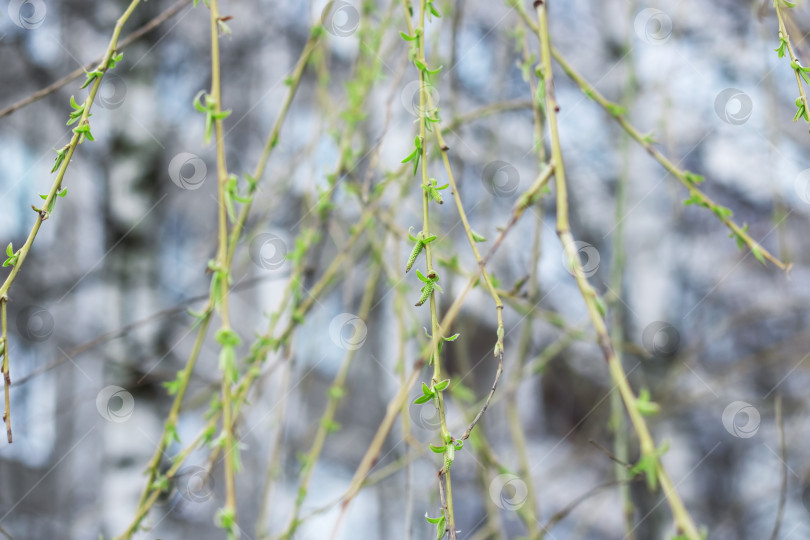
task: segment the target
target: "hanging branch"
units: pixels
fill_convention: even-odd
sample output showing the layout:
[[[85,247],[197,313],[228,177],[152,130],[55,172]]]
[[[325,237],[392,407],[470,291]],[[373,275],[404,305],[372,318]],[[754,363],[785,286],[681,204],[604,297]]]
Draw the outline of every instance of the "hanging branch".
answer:
[[[597,334],[597,342],[608,364],[611,375],[621,395],[632,423],[639,438],[641,457],[633,472],[646,474],[648,485],[651,489],[656,488],[659,482],[672,511],[678,530],[689,540],[701,540],[701,536],[662,464],[660,458],[667,446],[656,447],[642,414],[650,408],[643,406],[650,404],[636,397],[628,382],[623,368],[613,348],[605,320],[604,302],[589,282],[585,274],[570,227],[568,209],[567,187],[557,121],[558,104],[555,97],[551,60],[552,56],[547,19],[546,2],[535,0],[535,6],[538,22],[537,27],[541,48],[542,78],[545,90],[545,101],[551,147],[552,159],[555,164],[554,172],[557,201],[557,232],[567,259]]]
[[[449,380],[443,378],[440,341],[453,340],[457,337],[445,338],[442,333],[444,327],[439,325],[436,292],[442,290],[438,284],[439,276],[433,266],[433,241],[437,236],[430,231],[429,205],[432,201],[441,204],[443,200],[439,192],[448,186],[438,186],[437,181],[428,175],[427,130],[439,121],[435,111],[431,111],[427,88],[430,76],[439,72],[441,68],[429,69],[425,53],[425,20],[428,9],[432,16],[440,17],[432,2],[419,0],[418,24],[415,30],[410,23],[411,8],[409,0],[404,0],[403,4],[411,35],[402,37],[413,44],[410,56],[419,73],[419,134],[415,140],[415,149],[403,162],[413,161],[414,175],[421,161],[421,184],[423,215],[422,230],[411,240],[416,242],[405,272],[410,269],[421,251],[425,252],[426,276],[417,269],[417,276],[423,284],[421,290],[422,294],[416,306],[429,302],[431,325],[431,351],[429,363],[433,363],[433,374],[430,385],[423,383],[423,395],[413,403],[420,404],[431,401],[438,411],[440,440],[438,445],[429,445],[433,451],[443,455],[443,464],[438,473],[439,483],[444,482],[441,491],[442,509],[439,517],[426,519],[436,526],[437,538],[442,538],[446,533],[451,540],[456,540],[452,485],[450,471],[455,451],[462,448],[463,442],[453,438],[448,429],[447,424],[443,392],[449,384]]]
[[[806,122],[810,123],[810,118],[808,106],[808,102],[803,82],[803,80],[810,85],[810,67],[806,67],[802,66],[794,51],[784,19],[783,9],[789,9],[793,8],[797,5],[787,0],[774,0],[774,5],[778,19],[779,29],[779,44],[776,50],[779,58],[784,58],[786,51],[789,56],[791,68],[793,69],[800,95],[795,102],[797,110],[793,118],[794,122],[801,118]]]
[[[58,171],[48,194],[39,196],[44,200],[41,207],[31,206],[36,213],[35,222],[24,244],[15,251],[11,242],[7,245],[6,252],[7,258],[2,266],[12,266],[12,269],[0,288],[0,302],[4,309],[8,301],[9,290],[27,257],[43,222],[49,218],[55,208],[57,199],[67,196],[67,189],[62,187],[63,180],[76,148],[83,140],[94,141],[89,124],[90,112],[103,78],[107,71],[115,67],[123,58],[123,53],[116,53],[117,41],[124,25],[141,0],[133,0],[117,21],[106,52],[100,64],[92,71],[86,73],[86,79],[81,89],[90,86],[88,97],[79,105],[72,96],[70,102],[73,111],[69,114],[68,125],[76,124],[70,142],[62,148],[56,151],[57,155],[52,172]],[[4,354],[4,369],[6,400],[6,409],[4,414],[7,430],[8,442],[12,443],[11,422],[8,396],[10,383],[7,354]],[[3,342],[7,353],[9,347],[7,333],[3,332]]]

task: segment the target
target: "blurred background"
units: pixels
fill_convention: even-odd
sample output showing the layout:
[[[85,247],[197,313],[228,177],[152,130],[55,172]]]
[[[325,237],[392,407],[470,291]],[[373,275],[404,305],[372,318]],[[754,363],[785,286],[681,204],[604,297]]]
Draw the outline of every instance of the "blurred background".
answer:
[[[810,428],[807,391],[810,380],[810,234],[810,136],[805,122],[793,122],[797,85],[788,58],[777,58],[778,24],[770,2],[654,2],[549,1],[552,41],[570,63],[608,99],[625,104],[629,120],[679,167],[706,176],[702,188],[771,252],[794,266],[787,274],[739,249],[710,210],[682,204],[686,190],[555,66],[561,136],[570,189],[572,224],[590,280],[609,303],[609,321],[634,390],[647,388],[662,411],[648,420],[657,441],[670,441],[663,460],[694,518],[717,540],[769,538],[780,513],[780,490],[786,488],[778,539],[810,539]],[[197,335],[187,310],[204,307],[211,279],[205,267],[216,251],[216,159],[191,100],[210,85],[209,11],[188,1],[153,0],[138,6],[122,33],[123,38],[167,10],[171,15],[125,48],[123,61],[103,79],[90,122],[96,141],[80,144],[65,178],[67,194],[44,225],[9,295],[12,443],[0,446],[0,528],[13,539],[113,537],[130,525],[172,400],[162,385],[184,366]],[[413,307],[422,284],[403,268],[411,248],[407,228],[421,229],[420,183],[400,161],[413,150],[420,84],[400,31],[408,32],[402,6],[373,0],[335,3],[327,15],[265,173],[233,263],[232,323],[242,337],[241,359],[278,313],[278,332],[290,324],[289,347],[269,355],[237,421],[243,469],[236,477],[242,538],[275,538],[287,528],[298,491],[301,456],[310,451],[340,365],[352,354],[342,399],[309,485],[295,539],[322,539],[333,533],[342,498],[392,399],[417,359],[430,323],[428,307]],[[554,196],[546,196],[517,223],[489,265],[505,300],[505,371],[492,404],[469,443],[456,456],[452,471],[459,538],[517,538],[548,527],[548,539],[666,539],[675,536],[667,504],[639,478],[627,485],[636,529],[626,537],[622,493],[616,484],[609,375],[555,232]],[[445,66],[431,81],[461,198],[486,253],[538,171],[530,79],[540,46],[507,3],[438,0],[426,37],[429,64]],[[228,171],[240,175],[253,171],[288,90],[289,77],[327,2],[220,2],[232,33],[221,40]],[[126,2],[3,0],[0,22],[0,107],[6,107],[101,57]],[[426,450],[438,428],[430,405],[410,405],[387,437],[371,475],[347,511],[336,538],[430,538],[436,534],[423,515],[439,515],[436,475],[442,458]],[[54,151],[69,142],[69,97],[85,98],[79,78],[20,110],[0,112],[0,242],[21,246],[35,218],[30,206],[51,188]],[[495,377],[495,308],[485,288],[475,288],[449,331],[461,336],[443,349],[452,384],[447,419],[454,434],[464,430]],[[204,446],[192,451],[134,538],[223,538],[212,517],[225,500],[221,459]],[[431,205],[444,313],[477,267],[448,189],[443,206]],[[179,438],[162,456],[161,470],[198,435],[220,380],[213,330],[204,343],[178,420]],[[302,322],[290,319],[285,290],[306,299],[334,260],[339,267]],[[787,21],[799,58],[810,64],[810,12],[802,1]],[[374,227],[346,248],[362,213],[374,207]],[[430,176],[447,183],[440,155],[431,141]],[[627,462],[638,458],[634,433],[629,432]],[[783,443],[775,408],[782,399]],[[529,529],[524,515],[533,506],[534,523]]]

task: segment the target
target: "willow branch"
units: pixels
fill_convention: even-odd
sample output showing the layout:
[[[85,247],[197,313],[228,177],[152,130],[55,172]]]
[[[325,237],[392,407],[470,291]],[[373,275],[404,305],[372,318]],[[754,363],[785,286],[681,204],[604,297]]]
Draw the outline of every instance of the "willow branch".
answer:
[[[59,151],[57,160],[58,172],[45,199],[41,208],[32,207],[37,216],[24,244],[11,256],[13,267],[0,288],[0,297],[5,304],[8,300],[9,290],[22,267],[30,251],[36,237],[43,222],[49,218],[55,206],[57,195],[64,196],[62,189],[62,182],[76,148],[85,139],[92,140],[89,129],[89,120],[90,112],[104,75],[111,66],[111,60],[116,52],[118,38],[124,25],[141,0],[132,0],[128,7],[116,22],[115,27],[106,52],[101,63],[96,67],[94,79],[87,79],[92,82],[89,94],[80,107],[74,107],[75,112],[82,111],[70,141],[64,148]],[[10,420],[10,412],[7,406],[5,414],[9,442],[11,442]],[[6,381],[6,395],[10,384]],[[6,338],[5,345],[7,351],[9,346]]]
[[[555,97],[551,58],[552,57],[545,2],[537,0],[535,6],[538,21],[537,28],[541,47],[542,75],[545,86],[545,102],[551,145],[552,159],[555,164],[555,181],[557,200],[557,232],[568,262],[597,334],[597,341],[609,366],[610,373],[621,395],[640,442],[642,459],[651,460],[654,466],[648,473],[656,475],[672,511],[678,529],[690,540],[700,540],[700,535],[682,501],[662,465],[650,432],[637,404],[637,399],[629,385],[623,368],[613,348],[604,317],[601,300],[596,291],[588,281],[582,266],[574,239],[571,233],[568,212],[567,187],[557,122],[558,104]]]

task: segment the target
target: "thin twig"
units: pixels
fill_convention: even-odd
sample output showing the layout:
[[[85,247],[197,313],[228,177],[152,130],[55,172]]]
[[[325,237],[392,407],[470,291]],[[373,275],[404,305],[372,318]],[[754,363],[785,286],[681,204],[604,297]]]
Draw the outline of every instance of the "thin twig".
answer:
[[[782,10],[784,0],[774,0],[774,4],[779,24],[779,38],[784,41],[787,50],[789,54],[792,69],[793,69],[800,95],[801,103],[805,114],[799,116],[806,121],[810,123],[810,108],[808,108],[808,101],[800,72],[802,67],[796,55],[790,40],[790,36],[786,27]]]
[[[775,414],[779,438],[781,467],[781,478],[779,500],[775,524],[769,540],[778,540],[781,527],[784,515],[787,493],[788,472],[787,459],[787,451],[785,438],[783,412],[782,409],[782,398],[781,394],[777,394],[775,400]]]
[[[103,61],[103,56],[73,71],[47,86],[0,110],[0,119],[14,112],[38,101],[44,98],[85,74]],[[185,6],[189,4],[192,0],[179,0],[169,8],[130,34],[117,45],[117,51],[121,51],[141,37],[178,13]]]
[[[10,392],[11,382],[9,370],[9,348],[7,326],[7,297],[0,297],[0,324],[2,331],[0,338],[0,351],[2,354],[2,370],[4,382],[4,408],[3,417],[7,430],[7,437],[8,443],[12,443],[12,435],[10,409]]]

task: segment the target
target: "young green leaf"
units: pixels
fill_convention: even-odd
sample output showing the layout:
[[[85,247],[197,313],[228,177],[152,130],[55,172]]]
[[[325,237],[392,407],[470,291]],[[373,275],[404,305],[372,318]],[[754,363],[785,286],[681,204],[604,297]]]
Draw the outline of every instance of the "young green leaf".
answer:
[[[476,243],[479,243],[487,241],[486,237],[483,236],[479,234],[473,230],[471,230],[471,235],[473,239]]]
[[[440,392],[446,389],[450,383],[450,379],[446,379],[434,385],[434,391],[439,392]]]
[[[764,265],[766,265],[766,261],[761,249],[760,246],[755,244],[751,247],[751,251],[754,256],[758,261]]]
[[[122,60],[123,56],[123,52],[116,55],[115,54],[111,56],[108,62],[107,67],[108,69],[112,69],[115,68],[116,64]]]
[[[442,509],[439,517],[435,518],[430,518],[426,512],[425,516],[426,520],[430,523],[436,525],[436,540],[441,540],[446,533],[446,519],[444,513],[444,509]]]
[[[67,146],[59,150],[55,150],[57,155],[54,165],[51,171],[51,173],[55,172],[60,166],[63,162],[65,158],[67,151],[69,147]]]
[[[636,407],[642,415],[649,416],[659,413],[661,408],[659,404],[651,401],[649,390],[645,388],[643,388],[636,400]]]
[[[86,79],[80,89],[84,89],[90,84],[97,79],[99,79],[103,76],[103,72],[99,70],[94,70],[86,73]]]
[[[696,193],[692,193],[689,198],[683,201],[683,205],[694,205],[707,206],[703,199],[703,197]]]
[[[787,40],[783,35],[781,31],[779,33],[779,43],[778,47],[773,50],[777,52],[779,58],[783,58],[787,51],[787,44],[788,46]]]
[[[684,175],[684,179],[688,182],[694,184],[699,184],[705,181],[705,178],[701,175],[687,171],[686,171]]]
[[[13,248],[12,243],[9,243],[6,250],[7,259],[3,262],[3,267],[11,266],[15,265],[19,256],[18,254],[14,252]]]
[[[669,444],[666,440],[660,447],[652,452],[645,453],[639,460],[630,470],[630,474],[634,476],[643,473],[645,474],[649,490],[652,492],[657,489],[658,481],[657,469],[660,459],[669,449]]]

